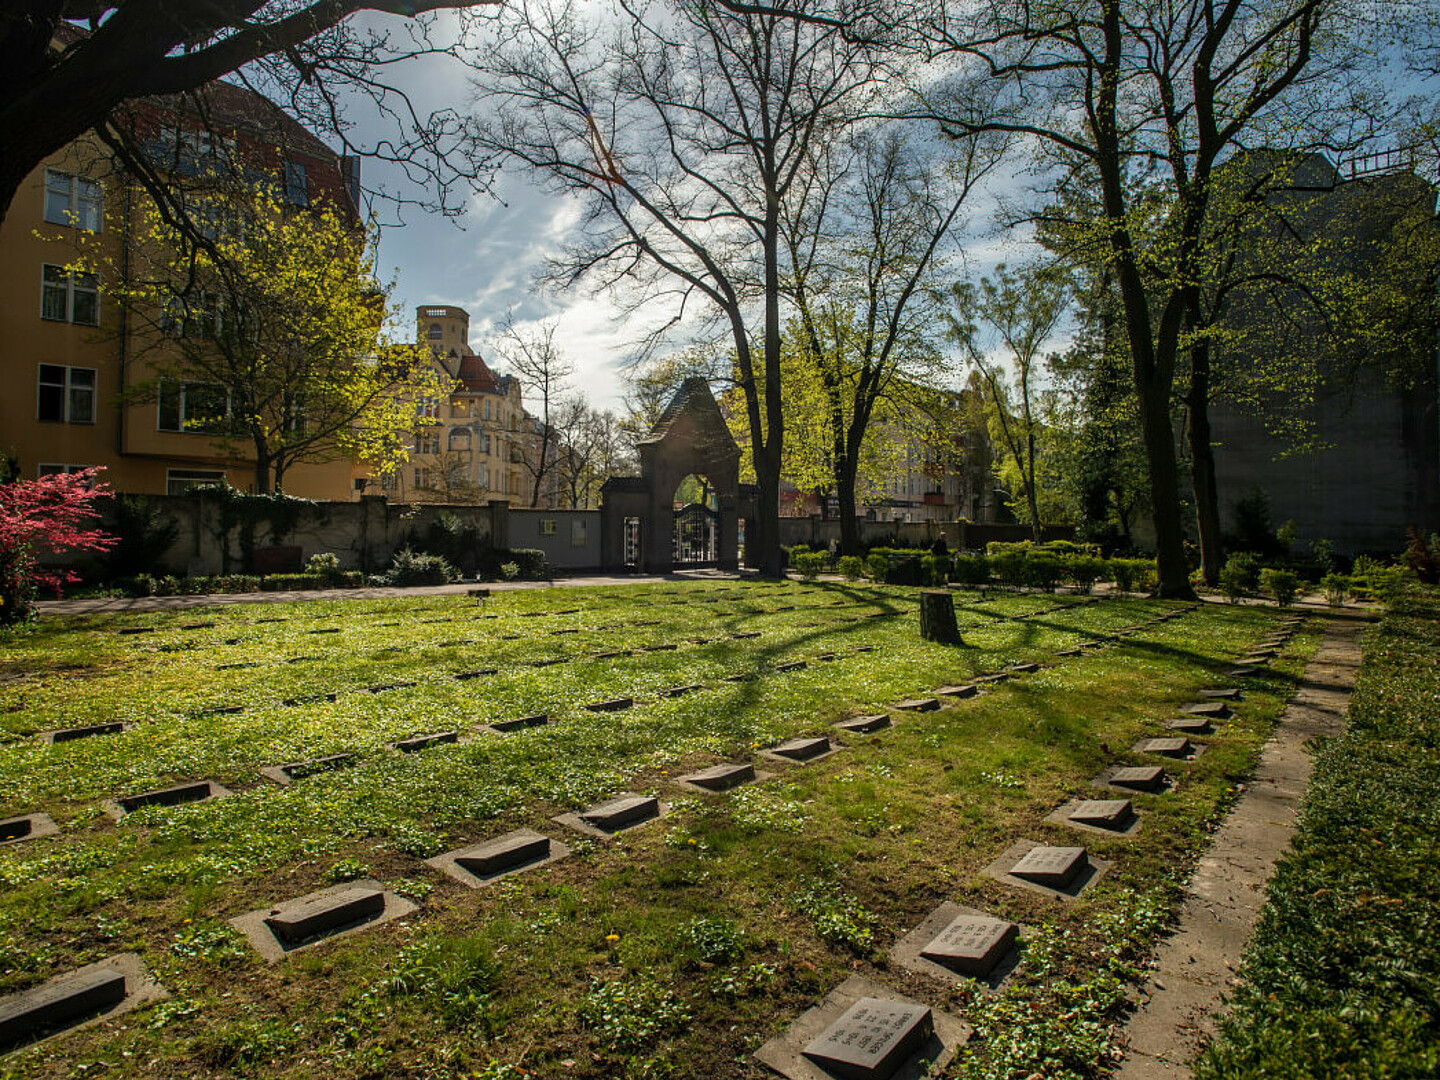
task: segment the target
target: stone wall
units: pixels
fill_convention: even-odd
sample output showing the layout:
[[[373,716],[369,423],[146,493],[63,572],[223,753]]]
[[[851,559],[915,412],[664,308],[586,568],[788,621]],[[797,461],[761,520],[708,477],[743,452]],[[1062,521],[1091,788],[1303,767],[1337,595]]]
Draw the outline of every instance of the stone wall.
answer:
[[[601,514],[599,510],[512,510],[508,511],[509,529],[509,548],[537,548],[545,552],[548,563],[556,568],[569,570],[598,569],[602,566],[601,543]]]

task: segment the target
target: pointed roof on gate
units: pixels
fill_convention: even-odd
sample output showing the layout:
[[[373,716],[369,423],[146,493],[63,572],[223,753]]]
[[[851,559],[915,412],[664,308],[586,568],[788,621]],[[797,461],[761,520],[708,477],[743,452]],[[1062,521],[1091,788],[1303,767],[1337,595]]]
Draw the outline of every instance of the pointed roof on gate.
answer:
[[[704,445],[712,452],[739,454],[739,449],[705,377],[694,376],[685,379],[648,435],[637,443],[642,446],[663,443],[679,428],[690,427],[695,434],[695,443]],[[681,424],[682,418],[689,418],[690,425]]]

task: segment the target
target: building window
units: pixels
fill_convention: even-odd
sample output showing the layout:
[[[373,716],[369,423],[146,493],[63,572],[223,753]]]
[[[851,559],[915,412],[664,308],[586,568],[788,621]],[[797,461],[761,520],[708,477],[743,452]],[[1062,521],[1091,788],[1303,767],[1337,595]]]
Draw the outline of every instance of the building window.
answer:
[[[432,473],[431,469],[427,467],[414,469],[414,486],[418,489],[427,489],[432,487]]]
[[[484,404],[484,417],[487,421],[491,419],[491,402],[487,399]]]
[[[427,334],[428,340],[440,340],[443,335],[442,325],[438,323],[431,323],[428,328]]]
[[[195,294],[174,296],[166,303],[161,319],[161,331],[179,337],[216,337],[222,326],[221,304],[218,295],[204,291]]]
[[[226,387],[215,384],[182,382],[166,380],[161,382],[159,392],[157,429],[162,431],[181,432],[221,433],[231,430],[230,394]]]
[[[487,455],[491,454],[491,436],[487,434],[482,434],[479,441],[481,453]]]
[[[477,471],[477,485],[483,489],[489,488],[489,474],[487,466],[481,465]]]
[[[308,206],[309,202],[307,173],[305,165],[295,162],[286,162],[284,167],[285,197],[287,202],[296,206]]]
[[[540,534],[546,536],[556,535],[557,530],[557,519],[541,519]]]
[[[423,397],[416,402],[416,413],[417,417],[429,419],[439,419],[441,401],[439,397]]]
[[[44,264],[42,268],[42,301],[41,318],[48,320],[70,322],[85,325],[98,325],[98,278],[96,274],[85,272],[68,272],[64,266]]]
[[[58,365],[39,364],[37,418],[43,421],[82,423],[95,423],[96,370]]]
[[[399,475],[398,470],[392,470],[382,473],[380,477],[380,486],[383,491],[394,491],[398,489],[399,485]]]
[[[102,212],[101,186],[96,182],[82,177],[47,169],[45,176],[45,195],[44,218],[47,223],[69,226],[92,232],[100,232]]]
[[[416,434],[415,449],[416,454],[438,454],[440,450],[440,441],[438,433],[428,432],[422,432]]]
[[[226,475],[223,470],[195,470],[167,469],[167,495],[184,495],[194,488],[199,486],[225,484]]]
[[[471,448],[471,432],[464,428],[453,428],[448,435],[448,450],[453,451],[461,451],[468,452]]]

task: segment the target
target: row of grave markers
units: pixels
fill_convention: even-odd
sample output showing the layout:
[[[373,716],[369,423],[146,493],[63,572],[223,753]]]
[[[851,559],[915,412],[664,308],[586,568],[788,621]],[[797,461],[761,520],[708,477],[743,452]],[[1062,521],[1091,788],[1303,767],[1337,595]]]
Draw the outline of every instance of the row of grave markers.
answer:
[[[763,1047],[756,1057],[788,1076],[857,1076],[865,1080],[889,1080],[916,1059],[942,1064],[934,1052],[950,1053],[970,1032],[955,1017],[937,1016],[919,1003],[859,993],[875,986],[853,978],[835,990],[813,1013],[830,1022],[795,1056],[795,1034],[814,1026],[816,1018],[806,1014],[788,1033]],[[51,980],[35,989],[0,1001],[0,1046],[20,1042],[88,1016],[111,1015],[165,993],[146,974],[137,956],[126,954]],[[231,920],[263,957],[272,961],[294,950],[412,913],[416,905],[372,881],[347,883]],[[919,962],[984,980],[1005,969],[1021,928],[978,912],[943,907],[896,946],[897,959],[913,947]],[[434,857],[428,864],[473,887],[564,858],[570,847],[543,835],[524,829]],[[1052,847],[1021,840],[985,870],[999,880],[1061,896],[1078,896],[1105,872],[1107,864],[1089,857],[1084,848]],[[555,820],[585,834],[603,837],[655,820],[667,809],[657,797],[628,793]],[[1055,811],[1048,819],[1075,827],[1125,834],[1139,826],[1130,800],[1083,800]],[[722,764],[679,778],[677,783],[699,790],[722,791],[769,777],[748,763]],[[841,750],[824,736],[789,740],[763,753],[775,761],[809,763]],[[1108,769],[1094,783],[1159,793],[1169,786],[1162,768]],[[1187,718],[1169,724],[1201,724],[1232,715],[1224,699],[1186,705]],[[941,688],[935,693],[964,698],[979,693],[978,685],[1041,668],[1032,662],[981,677],[973,684]],[[1203,749],[1182,739],[1156,746],[1143,739],[1134,749],[1192,761]],[[888,713],[837,722],[840,729],[864,735],[890,725]],[[1263,644],[1270,656],[1248,655],[1253,664],[1268,663],[1299,620],[1286,621],[1284,636]],[[937,697],[901,701],[895,709],[922,712],[940,707]],[[1194,609],[1187,607],[1120,631],[1112,640]],[[1206,692],[1211,697],[1237,700],[1240,691],[1230,688]],[[825,1072],[794,1071],[795,1062],[819,1064]],[[122,975],[118,999],[114,971],[129,970],[129,984]]]

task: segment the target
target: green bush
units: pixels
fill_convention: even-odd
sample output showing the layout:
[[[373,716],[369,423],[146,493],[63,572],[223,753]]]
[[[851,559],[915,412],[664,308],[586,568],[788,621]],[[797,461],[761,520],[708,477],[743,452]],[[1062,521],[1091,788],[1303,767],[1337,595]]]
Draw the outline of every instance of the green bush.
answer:
[[[837,571],[848,581],[856,581],[865,575],[865,562],[858,556],[841,556],[837,563]]]
[[[461,574],[442,556],[416,553],[407,547],[395,553],[390,568],[380,577],[384,585],[410,587],[446,584],[458,580]]]
[[[1361,601],[1386,600],[1397,592],[1406,576],[1405,568],[1397,566],[1388,566],[1368,556],[1361,555],[1355,559],[1350,577],[1352,597]]]
[[[1350,591],[1350,579],[1348,575],[1332,572],[1325,575],[1320,584],[1326,598],[1327,603],[1333,606],[1338,606],[1344,603]]]
[[[327,575],[339,573],[340,568],[338,555],[331,553],[316,553],[311,556],[306,565],[305,572],[310,574]]]
[[[988,558],[984,555],[969,555],[957,554],[952,558],[950,573],[951,580],[961,584],[974,585],[985,585],[990,579],[990,566]]]
[[[950,567],[950,556],[932,553],[921,557],[921,567],[922,583],[928,587],[941,587],[948,581]]]
[[[1089,593],[1093,587],[1094,583],[1107,575],[1108,567],[1106,560],[1092,555],[1076,554],[1063,559],[1062,566],[1065,577],[1084,592]]]
[[[1263,591],[1271,595],[1282,608],[1291,606],[1295,600],[1299,583],[1297,575],[1287,569],[1267,568],[1260,573],[1260,584]]]
[[[515,549],[489,548],[481,552],[477,562],[479,574],[487,580],[514,579],[506,576],[503,569],[506,564],[514,564],[516,568],[515,578],[526,580],[548,580],[550,572],[543,550],[519,548]]]
[[[314,590],[332,588],[359,588],[363,583],[362,574],[356,570],[331,574],[304,573],[294,574],[272,574],[260,579],[259,587],[261,591]]]
[[[813,579],[826,568],[828,557],[824,552],[796,552],[793,548],[790,557],[790,565],[805,579]]]
[[[1223,594],[1234,604],[1242,597],[1254,591],[1258,587],[1259,567],[1258,558],[1251,552],[1237,552],[1229,556],[1220,573],[1220,587]]]
[[[865,558],[864,562],[866,575],[872,580],[879,583],[883,583],[889,568],[889,560],[887,556],[878,552],[871,552]]]

